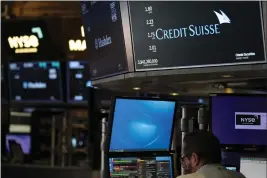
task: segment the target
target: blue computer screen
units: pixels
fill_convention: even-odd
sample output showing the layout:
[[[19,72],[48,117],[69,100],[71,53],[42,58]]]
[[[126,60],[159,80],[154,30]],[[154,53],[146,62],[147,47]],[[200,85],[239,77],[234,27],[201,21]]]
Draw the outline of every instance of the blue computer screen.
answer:
[[[169,149],[171,142],[172,127],[174,119],[175,109],[175,101],[142,100],[138,99],[116,99],[115,105],[113,122],[111,134],[110,147],[110,152],[114,152],[133,151],[164,151]]]

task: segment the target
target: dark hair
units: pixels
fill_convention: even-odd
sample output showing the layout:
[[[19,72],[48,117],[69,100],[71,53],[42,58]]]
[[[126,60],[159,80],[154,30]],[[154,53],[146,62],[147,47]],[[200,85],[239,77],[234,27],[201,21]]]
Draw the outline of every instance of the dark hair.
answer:
[[[197,154],[200,160],[204,162],[204,164],[214,164],[221,163],[221,152],[220,143],[216,136],[211,133],[212,132],[202,131],[196,131],[198,132],[193,132],[186,135],[185,136],[183,140],[183,148],[185,155],[189,156],[193,153]]]

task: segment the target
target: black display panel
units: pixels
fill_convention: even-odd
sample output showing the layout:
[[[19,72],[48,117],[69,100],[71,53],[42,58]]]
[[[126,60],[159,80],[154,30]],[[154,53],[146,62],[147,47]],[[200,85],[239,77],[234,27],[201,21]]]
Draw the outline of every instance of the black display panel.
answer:
[[[107,1],[103,2],[89,1],[85,1],[81,3],[82,15],[85,33],[86,38],[87,50],[89,57],[90,72],[92,79],[96,79],[102,77],[115,75],[121,73],[127,72],[128,70],[125,48],[121,16],[120,9],[120,2],[115,2]]]
[[[16,102],[63,102],[62,90],[61,69],[60,62],[56,61],[51,61],[49,62],[13,62],[9,63],[9,72],[10,100]]]
[[[87,61],[68,61],[67,66],[67,92],[68,102],[79,103],[87,103],[88,97],[88,92],[87,88],[90,87],[91,87],[91,82],[89,79],[90,74],[89,70],[89,66]]]
[[[179,2],[158,2],[148,1],[144,2],[130,1],[130,13],[132,32],[133,44],[133,48],[135,52],[135,68],[137,71],[148,70],[155,70],[181,68],[186,68],[210,66],[243,64],[265,62],[263,33],[261,8],[259,2]]]
[[[3,64],[1,64],[1,101],[4,102],[2,101],[6,102],[8,100],[7,93],[7,87],[8,89],[6,81],[5,69]]]

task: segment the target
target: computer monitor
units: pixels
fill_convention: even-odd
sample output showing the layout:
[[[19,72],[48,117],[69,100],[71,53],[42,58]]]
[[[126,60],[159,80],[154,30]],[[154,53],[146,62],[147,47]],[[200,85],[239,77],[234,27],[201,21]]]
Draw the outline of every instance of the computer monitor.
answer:
[[[153,177],[163,177],[172,178],[174,177],[173,172],[173,164],[172,157],[170,156],[157,156],[153,157],[110,157],[109,160],[109,169],[110,177],[140,177],[144,177],[148,178]]]
[[[233,166],[226,166],[226,169],[233,171],[237,171],[237,167]]]
[[[109,152],[133,152],[156,151],[170,151],[172,136],[173,126],[175,115],[176,101],[168,101],[148,99],[132,98],[116,98],[114,105],[114,111],[111,115],[112,119],[111,120],[112,124],[110,124],[111,130],[111,135],[109,147]]]
[[[9,63],[9,77],[10,99],[13,102],[32,102],[37,103],[42,102],[40,103],[47,102],[51,103],[58,102],[63,102],[62,86],[61,73],[61,66],[59,61],[50,61],[46,62],[13,62]]]
[[[6,148],[7,152],[11,152],[10,151],[9,141],[13,140],[18,144],[20,144],[24,154],[30,154],[31,148],[31,136],[26,134],[7,134],[6,137]]]
[[[265,136],[267,135],[267,95],[210,95],[210,105],[212,121],[212,131],[218,138],[223,145],[237,145],[241,146],[244,145],[263,146],[267,146],[267,140]]]
[[[242,157],[241,159],[240,172],[247,178],[266,178],[267,172],[266,173],[267,163],[267,158],[260,158],[246,157]]]
[[[67,64],[67,98],[68,102],[75,103],[87,103],[88,97],[88,92],[87,88],[90,87],[91,87],[91,81],[89,80],[90,76],[89,67],[88,61],[68,61]]]

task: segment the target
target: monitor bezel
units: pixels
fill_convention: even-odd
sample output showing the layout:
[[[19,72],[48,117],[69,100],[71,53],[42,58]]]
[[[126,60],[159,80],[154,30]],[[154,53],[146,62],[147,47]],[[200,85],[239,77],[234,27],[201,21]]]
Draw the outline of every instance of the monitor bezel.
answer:
[[[266,151],[267,149],[267,145],[262,145],[244,144],[222,144],[221,142],[221,148],[226,151],[231,151],[244,153],[249,152],[257,152],[261,153]],[[254,96],[262,97],[266,97],[267,100],[267,94],[254,94],[230,93],[210,93],[209,96],[209,110],[210,126],[210,130],[213,134],[212,121],[213,123],[212,114],[212,98],[218,96],[225,96],[242,97],[256,97]]]
[[[8,75],[9,81],[8,79],[9,97],[10,103],[13,104],[49,104],[56,105],[65,103],[64,102],[64,97],[63,80],[63,75],[64,77],[63,69],[63,65],[62,61],[58,60],[38,60],[34,61],[36,60],[13,61],[14,60],[10,61],[9,60],[7,69],[8,71]],[[19,100],[13,100],[12,98],[10,74],[10,70],[9,67],[11,63],[25,63],[27,62],[31,62],[35,63],[42,62],[59,62],[60,66],[59,72],[60,78],[59,84],[60,86],[60,100],[53,100],[55,101],[47,100],[39,100],[41,99],[33,100],[23,100],[17,101]]]
[[[66,84],[66,102],[70,104],[79,105],[88,105],[88,101],[89,98],[86,99],[88,100],[79,101],[77,101],[70,99],[70,72],[69,63],[72,62],[76,62],[74,61],[80,62],[84,62],[88,64],[89,67],[89,62],[86,60],[72,59],[74,60],[67,60],[65,66],[66,64],[66,78],[65,76]],[[89,71],[89,68],[88,69]],[[89,72],[90,74],[90,71]]]
[[[156,155],[168,152],[174,152],[170,149],[172,148],[172,143],[174,130],[176,119],[177,106],[178,104],[176,100],[160,98],[139,97],[130,97],[116,96],[112,98],[111,111],[109,116],[108,125],[108,134],[107,145],[106,143],[107,148],[106,149],[109,154],[116,155],[120,155],[124,154],[127,155],[129,154],[134,155],[132,154],[140,155],[140,153],[144,154],[145,156],[146,154],[150,155],[152,151]],[[171,131],[170,141],[169,148],[166,150],[149,150],[131,151],[124,151],[124,150],[120,152],[114,151],[110,151],[110,146],[112,131],[113,124],[114,118],[114,113],[117,99],[123,99],[138,100],[142,100],[161,101],[167,101],[174,102],[175,106],[174,107],[173,121]]]
[[[121,158],[138,157],[136,158],[140,157],[144,158],[153,157],[170,157],[171,159],[171,170],[172,168],[171,173],[173,178],[177,177],[175,175],[174,158],[174,154],[166,152],[158,153],[151,153],[142,152],[133,154],[132,153],[128,154],[125,154],[121,155],[123,154],[112,155],[108,154],[107,161],[108,165],[107,163],[108,169],[108,177],[110,177],[109,160],[111,158]]]

